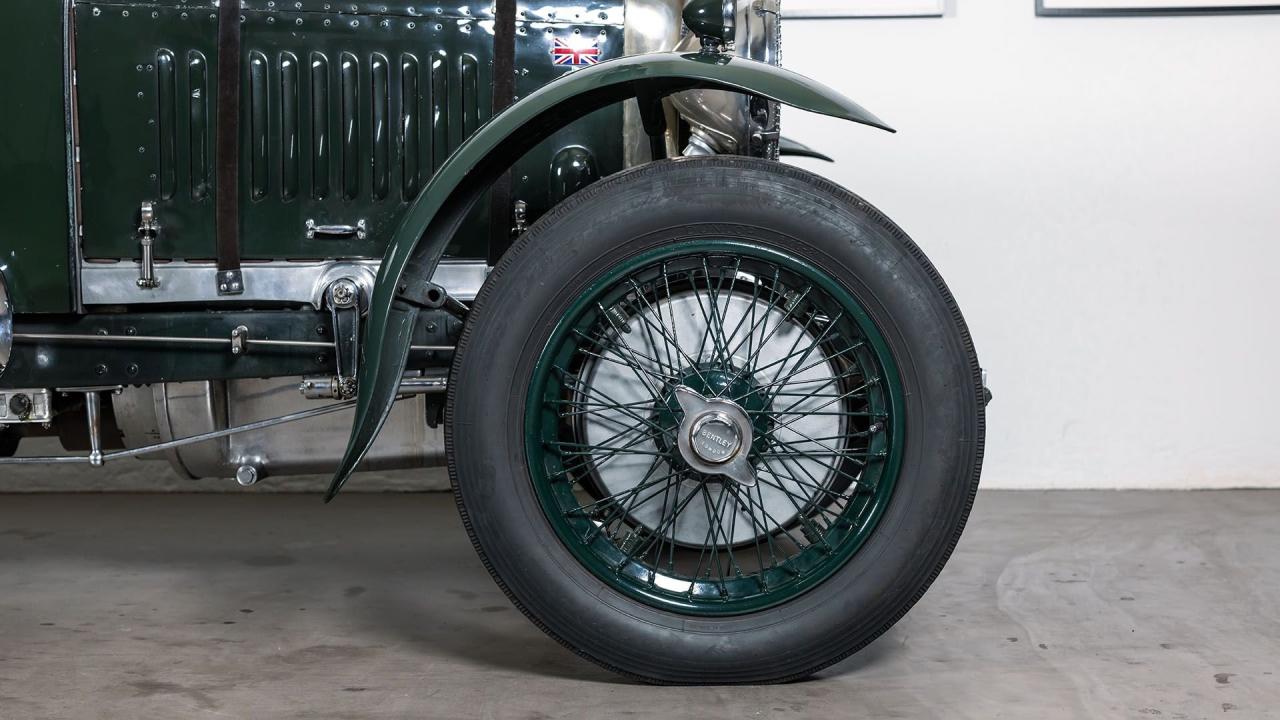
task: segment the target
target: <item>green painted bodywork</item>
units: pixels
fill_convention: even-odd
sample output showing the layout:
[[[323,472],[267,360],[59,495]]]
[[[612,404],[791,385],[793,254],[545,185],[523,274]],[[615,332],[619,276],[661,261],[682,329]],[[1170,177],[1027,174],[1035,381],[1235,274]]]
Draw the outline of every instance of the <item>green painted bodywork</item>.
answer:
[[[334,477],[328,496],[331,500],[368,451],[386,419],[405,363],[409,336],[419,309],[413,285],[430,276],[471,207],[491,182],[517,158],[563,124],[602,107],[640,96],[648,101],[685,90],[703,88],[746,92],[809,111],[889,130],[884,122],[832,89],[796,73],[764,63],[722,55],[659,53],[615,59],[574,73],[549,84],[511,107],[486,125],[452,155],[408,211],[394,235],[379,272],[366,331],[359,380],[359,399],[351,437],[343,460]]]
[[[136,230],[141,202],[154,201],[161,230],[154,247],[157,260],[207,260],[214,256],[213,132],[216,122],[216,4],[210,0],[11,0],[4,6],[11,21],[0,29],[0,87],[8,104],[0,138],[0,208],[9,221],[0,233],[0,262],[19,314],[77,312],[76,269],[80,255],[91,262],[133,262],[140,254]],[[492,116],[492,10],[455,4],[426,8],[410,0],[351,5],[313,0],[243,0],[241,187],[241,250],[245,261],[381,257],[409,206],[444,160]],[[554,65],[548,50],[554,39],[592,38],[603,60],[623,53],[623,18],[617,7],[592,1],[571,14],[550,6],[523,10],[516,45],[516,94],[525,95],[573,69]],[[525,201],[532,220],[552,206],[553,158],[567,147],[587,147],[600,175],[622,169],[622,108],[614,105],[564,127],[513,163],[511,198]],[[445,252],[454,257],[484,258],[491,235],[489,213],[479,206]],[[72,144],[67,83],[68,50],[75,52],[79,189],[68,180]],[[322,224],[367,224],[365,238],[306,238],[306,220]],[[73,239],[70,197],[77,201],[81,234]]]
[[[69,268],[71,247],[68,190],[68,138],[64,97],[63,6],[59,0],[6,0],[4,6],[7,22],[0,26],[0,88],[5,102],[0,140],[0,243],[0,270],[7,280],[15,309],[19,313],[68,313],[73,307],[72,277]]]
[[[285,11],[246,1],[242,24],[241,253],[246,260],[380,258],[406,211],[445,159],[493,115],[492,25],[461,8],[423,8],[420,13],[404,2],[328,10],[311,1],[295,12],[292,2],[275,3]],[[162,229],[154,250],[159,259],[209,259],[214,251],[213,135],[216,113],[216,14],[209,2],[76,2],[85,258],[107,260],[137,258],[136,216],[141,200],[154,200]],[[525,200],[534,219],[549,207],[548,178],[553,155],[566,145],[586,145],[606,174],[622,169],[621,108],[611,107],[566,128],[514,163],[512,197]],[[594,22],[546,23],[516,37],[517,94],[529,93],[569,70],[551,63],[547,39],[593,34],[604,58],[622,55],[621,17],[609,23],[592,16]],[[490,215],[481,204],[445,252],[452,257],[486,257]],[[307,238],[306,221],[322,225],[367,225],[366,237]]]

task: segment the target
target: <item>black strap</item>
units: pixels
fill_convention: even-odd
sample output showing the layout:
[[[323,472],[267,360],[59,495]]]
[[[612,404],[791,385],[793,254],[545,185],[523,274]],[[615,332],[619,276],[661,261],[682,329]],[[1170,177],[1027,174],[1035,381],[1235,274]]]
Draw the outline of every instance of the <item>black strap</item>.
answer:
[[[244,292],[239,243],[239,161],[241,65],[241,0],[222,0],[219,9],[217,34],[218,50],[217,105],[215,159],[216,173],[215,214],[217,265],[217,289],[219,295],[238,295]]]
[[[513,103],[515,95],[515,38],[517,7],[516,0],[497,0],[495,10],[493,57],[493,114],[497,115]],[[512,244],[512,176],[509,170],[492,185],[490,193],[490,228],[489,263],[494,265]]]

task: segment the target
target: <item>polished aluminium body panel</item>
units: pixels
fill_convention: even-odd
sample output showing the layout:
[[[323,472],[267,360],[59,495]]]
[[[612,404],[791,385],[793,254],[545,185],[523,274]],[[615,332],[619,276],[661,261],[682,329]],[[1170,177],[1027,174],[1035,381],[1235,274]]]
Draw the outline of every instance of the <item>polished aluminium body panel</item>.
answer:
[[[628,0],[625,7],[627,21],[624,31],[626,55],[633,55],[672,51],[679,42],[683,26],[681,15],[683,0]],[[651,161],[650,139],[644,130],[638,104],[629,102],[624,104],[624,123],[623,132],[625,161],[627,168]],[[668,130],[668,152],[673,155],[678,152],[676,140]]]
[[[157,265],[158,288],[145,293],[135,293],[127,288],[133,287],[139,271],[134,263],[88,263],[82,270],[82,301],[87,306],[134,304],[195,303],[212,305],[218,302],[216,288],[208,281],[211,264],[176,261]],[[242,302],[300,305],[308,304],[320,310],[325,292],[331,282],[341,278],[352,280],[367,293],[371,292],[380,260],[327,260],[323,261],[280,261],[248,264],[243,268],[246,290],[237,299]],[[448,259],[439,264],[432,279],[450,292],[452,296],[464,301],[472,300],[488,275],[489,267],[485,261]]]
[[[173,383],[124,388],[112,401],[125,448],[138,448],[314,408],[317,402],[304,398],[298,391],[300,377]],[[332,468],[335,451],[341,448],[350,429],[352,410],[346,410],[248,434],[240,434],[144,456],[140,459],[167,460],[178,473],[189,478],[232,477],[240,466],[252,466],[260,477],[329,472]],[[437,466],[444,462],[443,430],[427,426],[426,396],[419,395],[396,403],[386,432],[380,435],[361,470],[375,471]]]

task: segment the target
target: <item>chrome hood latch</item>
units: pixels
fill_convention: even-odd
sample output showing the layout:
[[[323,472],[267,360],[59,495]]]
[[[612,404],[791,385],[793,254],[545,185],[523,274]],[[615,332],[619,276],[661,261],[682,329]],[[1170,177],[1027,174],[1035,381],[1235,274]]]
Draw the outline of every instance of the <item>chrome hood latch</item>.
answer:
[[[156,218],[154,202],[146,201],[141,203],[139,224],[137,232],[141,251],[141,261],[140,276],[136,282],[137,287],[144,289],[153,289],[158,287],[160,283],[155,274],[154,257],[154,242],[158,236],[159,230],[159,224]]]

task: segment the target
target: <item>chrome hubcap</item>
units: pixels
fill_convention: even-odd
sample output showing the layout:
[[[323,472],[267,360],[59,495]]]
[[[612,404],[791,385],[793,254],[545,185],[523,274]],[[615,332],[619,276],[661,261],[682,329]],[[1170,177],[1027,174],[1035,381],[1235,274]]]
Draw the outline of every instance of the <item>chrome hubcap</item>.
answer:
[[[754,487],[758,481],[748,459],[748,452],[752,443],[752,427],[749,416],[736,402],[721,398],[708,398],[685,386],[676,387],[674,394],[684,414],[676,437],[681,458],[693,469],[709,475],[721,475],[743,486]]]
[[[718,464],[728,462],[737,452],[740,447],[740,434],[730,418],[722,412],[713,412],[704,415],[695,422],[691,430],[691,445],[694,452],[700,459],[709,463]]]

